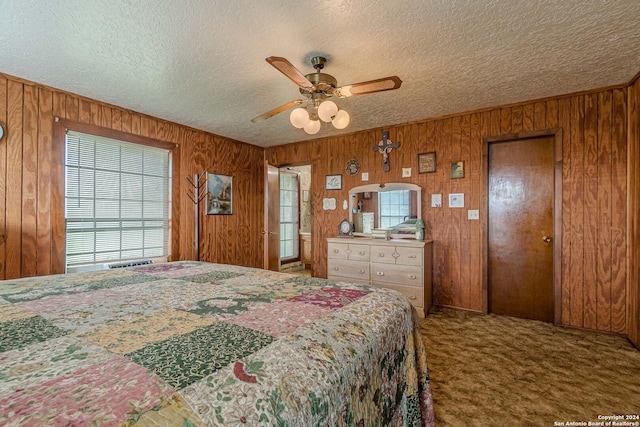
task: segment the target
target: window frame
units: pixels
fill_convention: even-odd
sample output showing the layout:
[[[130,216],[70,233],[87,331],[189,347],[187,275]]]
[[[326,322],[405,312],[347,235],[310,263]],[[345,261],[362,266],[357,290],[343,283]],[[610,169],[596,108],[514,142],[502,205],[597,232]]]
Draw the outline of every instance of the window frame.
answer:
[[[70,130],[152,147],[165,149],[169,151],[169,183],[168,188],[170,193],[168,197],[169,208],[168,229],[168,258],[170,261],[173,250],[172,242],[173,238],[172,230],[177,207],[173,197],[175,191],[179,190],[179,185],[173,178],[180,175],[179,162],[175,156],[179,154],[179,145],[172,142],[164,141],[130,133],[57,117],[53,117],[53,133],[51,167],[51,274],[64,274],[66,267],[66,230],[65,207],[65,165],[66,131]]]

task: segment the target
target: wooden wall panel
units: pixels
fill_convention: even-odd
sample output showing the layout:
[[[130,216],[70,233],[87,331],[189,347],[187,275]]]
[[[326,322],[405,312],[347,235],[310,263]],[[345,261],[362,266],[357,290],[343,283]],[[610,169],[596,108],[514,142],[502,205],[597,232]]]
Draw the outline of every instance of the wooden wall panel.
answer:
[[[628,100],[628,161],[628,204],[629,226],[627,235],[629,240],[629,253],[627,266],[628,276],[626,284],[626,291],[628,296],[627,313],[627,334],[636,347],[640,348],[640,220],[639,216],[640,210],[640,80],[636,80],[634,84],[629,87]],[[612,233],[612,240],[616,234]]]
[[[51,219],[51,152],[53,128],[53,95],[50,89],[40,88],[38,99],[38,163],[37,214],[37,270],[36,275],[47,275],[51,270],[51,238],[52,234]]]
[[[5,233],[6,245],[5,279],[21,278],[22,246],[22,177],[23,105],[23,84],[9,79],[7,90],[7,129],[4,143],[7,147],[7,157],[6,200],[6,229]]]
[[[187,188],[186,177],[207,170],[234,176],[234,214],[229,216],[205,216],[203,223],[220,232],[209,239],[202,238],[201,244],[220,247],[220,251],[201,257],[205,261],[231,263],[256,267],[262,266],[262,244],[260,231],[263,217],[263,192],[254,190],[262,187],[264,149],[157,119],[68,93],[0,74],[0,123],[6,128],[6,135],[0,143],[0,263],[0,280],[64,272],[64,204],[62,187],[64,180],[64,133],[54,122],[54,116],[70,122],[95,126],[99,129],[123,132],[178,144],[172,156],[172,193],[171,260],[193,259],[194,224],[193,217],[193,206],[185,195]],[[205,140],[213,142],[208,147],[196,143]]]
[[[325,138],[266,149],[266,159],[275,166],[313,162],[313,198],[336,197],[338,204],[347,199],[349,188],[361,184],[360,180],[344,175],[343,191],[324,191],[324,175],[342,173],[345,162],[352,157],[358,159],[362,166],[361,172],[369,172],[370,182],[412,182],[423,187],[422,211],[427,228],[427,237],[434,240],[433,282],[435,304],[480,311],[486,307],[483,256],[484,223],[467,219],[467,209],[485,209],[483,158],[484,141],[488,138],[529,132],[558,131],[562,138],[562,191],[561,256],[560,322],[565,325],[624,333],[626,324],[626,272],[626,160],[624,156],[627,151],[625,89],[605,89],[597,91],[502,107],[359,132],[336,138]],[[341,211],[323,211],[320,204],[313,204],[314,276],[326,277],[326,238],[335,235],[335,226],[347,214]],[[382,173],[380,160],[369,147],[380,139],[382,131],[389,131],[390,137],[401,139],[401,148],[390,153],[391,171]],[[436,150],[437,172],[428,174],[413,174],[411,178],[401,178],[402,167],[415,167],[417,153]],[[448,209],[448,193],[465,192],[465,209]],[[465,160],[465,178],[450,179],[450,162]],[[443,208],[430,208],[430,196],[435,193],[443,194]]]
[[[4,76],[0,75],[0,123],[5,131],[5,135],[0,142],[0,280],[5,279],[6,269],[6,232],[7,228],[6,223],[6,205],[7,171],[8,167],[7,162],[7,145],[6,141],[7,135],[7,100],[8,102],[7,89],[8,81]]]
[[[611,230],[612,264],[611,268],[612,272],[611,297],[612,310],[611,327],[613,332],[624,333],[627,321],[624,308],[627,304],[627,270],[626,266],[628,257],[627,244],[627,236],[628,220],[626,207],[627,203],[627,151],[629,146],[627,142],[627,98],[625,89],[613,90],[613,103],[612,156],[612,219]],[[631,144],[637,146],[637,140]],[[636,209],[635,215],[639,214]]]

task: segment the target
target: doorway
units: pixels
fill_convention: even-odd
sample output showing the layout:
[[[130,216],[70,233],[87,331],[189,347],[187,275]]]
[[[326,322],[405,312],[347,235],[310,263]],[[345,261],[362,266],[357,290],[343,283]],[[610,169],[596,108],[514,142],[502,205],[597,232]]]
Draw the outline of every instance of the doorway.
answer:
[[[488,241],[487,285],[488,289],[488,311],[493,313],[548,322],[557,321],[556,295],[558,287],[556,280],[560,247],[557,243],[560,233],[558,194],[562,186],[558,185],[558,163],[555,158],[556,136],[544,136],[512,139],[488,142],[488,219],[487,223]]]
[[[271,270],[296,274],[311,275],[311,219],[312,215],[311,204],[311,165],[305,165],[278,167],[267,165],[267,195],[265,203],[265,256],[265,266]]]

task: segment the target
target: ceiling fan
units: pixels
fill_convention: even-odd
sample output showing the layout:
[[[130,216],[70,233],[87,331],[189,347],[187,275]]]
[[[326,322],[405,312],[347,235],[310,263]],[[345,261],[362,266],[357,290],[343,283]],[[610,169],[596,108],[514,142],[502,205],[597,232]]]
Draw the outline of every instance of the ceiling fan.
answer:
[[[292,113],[291,121],[294,126],[300,128],[305,127],[294,124],[294,114],[301,110],[302,115],[307,114],[307,121],[317,122],[317,130],[319,126],[318,117],[325,121],[331,121],[338,114],[338,109],[333,102],[323,103],[332,108],[322,108],[323,101],[332,97],[342,98],[390,90],[398,89],[401,85],[402,81],[396,76],[389,77],[342,86],[337,86],[337,81],[333,76],[321,72],[327,61],[323,56],[315,56],[310,60],[316,72],[304,75],[290,63],[286,58],[272,56],[265,59],[267,62],[296,84],[304,98],[292,101],[271,110],[252,119],[252,123],[258,123],[296,106],[306,103],[313,106],[314,110],[309,115],[306,109],[298,108]],[[349,119],[347,114],[347,122],[342,128],[334,122],[334,126],[340,129],[346,127]],[[317,133],[308,131],[305,126],[306,133]],[[328,110],[324,114],[322,110]],[[318,113],[320,108],[320,116]]]

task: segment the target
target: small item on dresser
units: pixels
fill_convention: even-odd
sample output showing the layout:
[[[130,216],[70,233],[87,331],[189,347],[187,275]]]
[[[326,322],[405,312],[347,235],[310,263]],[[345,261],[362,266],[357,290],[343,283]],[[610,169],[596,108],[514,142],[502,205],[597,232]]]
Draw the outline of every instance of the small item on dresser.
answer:
[[[417,241],[423,241],[425,236],[425,225],[423,220],[419,218],[416,221],[415,226],[416,230],[415,237]]]
[[[371,230],[371,236],[373,239],[380,238],[387,240],[389,240],[390,236],[390,230],[386,229],[375,228]]]
[[[347,219],[343,219],[340,223],[338,227],[338,233],[337,237],[353,237],[353,227],[352,223],[348,220]]]

